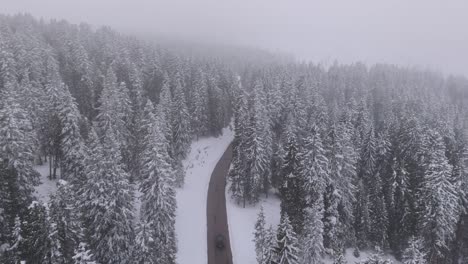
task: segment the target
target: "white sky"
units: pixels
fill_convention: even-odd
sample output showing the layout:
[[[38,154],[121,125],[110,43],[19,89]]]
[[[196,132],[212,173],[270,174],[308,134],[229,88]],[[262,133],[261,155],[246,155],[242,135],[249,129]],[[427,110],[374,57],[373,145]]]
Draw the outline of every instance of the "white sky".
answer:
[[[298,58],[331,64],[336,58],[339,62],[348,63],[358,61],[369,63],[385,62],[409,66],[417,65],[446,73],[463,74],[468,77],[468,0],[327,0],[320,1],[308,0],[92,0],[0,0],[0,13],[28,12],[37,17],[52,18],[64,18],[74,23],[84,22],[94,25],[109,25],[122,32],[144,34],[164,34],[201,41],[237,44],[245,44],[292,53]]]

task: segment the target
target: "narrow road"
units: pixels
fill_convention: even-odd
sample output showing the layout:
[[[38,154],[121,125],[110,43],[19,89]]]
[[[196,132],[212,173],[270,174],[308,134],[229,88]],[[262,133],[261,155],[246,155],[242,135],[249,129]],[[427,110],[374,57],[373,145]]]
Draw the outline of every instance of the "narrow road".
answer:
[[[207,201],[207,222],[208,264],[232,264],[232,256],[230,244],[228,224],[227,220],[226,201],[225,193],[226,179],[232,157],[232,147],[229,145],[213,171],[210,180]],[[224,249],[220,249],[216,248],[215,240],[217,235],[221,234],[224,238]]]

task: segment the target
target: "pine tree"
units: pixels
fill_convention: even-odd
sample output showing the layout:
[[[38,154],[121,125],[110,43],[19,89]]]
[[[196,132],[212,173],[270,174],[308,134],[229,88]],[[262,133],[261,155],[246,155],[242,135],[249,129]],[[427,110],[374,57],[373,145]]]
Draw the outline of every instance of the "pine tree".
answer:
[[[302,263],[311,263],[318,264],[322,263],[322,257],[325,250],[323,245],[324,231],[324,226],[322,222],[323,214],[323,201],[320,197],[319,199],[315,201],[311,208],[307,208],[306,211],[304,233],[301,238],[302,242]]]
[[[251,174],[247,173],[247,160],[244,152],[248,147],[247,143],[248,133],[248,125],[249,117],[247,95],[244,90],[239,87],[240,90],[235,104],[234,123],[235,127],[234,128],[235,133],[232,145],[233,149],[233,155],[232,166],[229,172],[230,188],[231,195],[238,204],[242,202],[244,207],[246,202],[247,196],[246,190],[249,185],[247,178]]]
[[[132,203],[131,194],[132,188],[128,181],[128,176],[123,170],[120,162],[121,158],[119,148],[119,144],[117,144],[113,130],[109,127],[100,145],[96,135],[93,131],[90,136],[90,155],[86,161],[87,166],[86,168],[87,180],[82,189],[81,199],[84,224],[87,228],[86,237],[89,242],[90,249],[94,252],[97,261],[107,263],[128,263],[131,255],[131,247],[133,239],[133,228]]]
[[[298,241],[297,236],[293,229],[288,217],[287,213],[282,213],[281,221],[278,227],[277,234],[277,245],[275,249],[276,259],[274,263],[283,264],[295,264],[299,263],[299,259],[300,253]]]
[[[82,181],[83,179],[84,166],[83,162],[84,158],[84,144],[81,136],[79,124],[81,117],[76,105],[75,101],[68,90],[62,83],[58,89],[60,89],[58,101],[56,103],[55,110],[57,113],[61,124],[60,126],[61,130],[60,139],[61,153],[63,154],[62,167],[63,169],[62,174],[62,178],[72,181]]]
[[[172,104],[171,93],[169,85],[169,81],[166,73],[165,75],[162,88],[160,95],[159,102],[157,106],[157,117],[159,124],[160,128],[160,132],[163,136],[165,141],[166,141],[165,146],[167,154],[166,161],[172,168],[174,175],[174,182],[172,182],[178,186],[182,186],[184,180],[185,174],[182,164],[182,160],[175,156],[174,143],[174,131],[175,127],[172,126],[173,122],[172,109]]]
[[[62,241],[60,238],[60,236],[57,224],[53,218],[52,220],[49,216],[47,223],[48,224],[47,235],[47,251],[45,259],[43,261],[47,263],[65,263],[71,261],[62,254],[64,251]]]
[[[277,261],[277,256],[275,251],[276,249],[277,244],[276,237],[276,232],[274,231],[272,226],[270,224],[270,227],[266,230],[265,245],[265,249],[264,254],[262,257],[263,262],[258,263],[261,264],[261,263],[266,264],[270,264],[275,263],[276,259]]]
[[[45,206],[34,200],[28,208],[28,213],[23,220],[22,227],[22,232],[23,242],[20,244],[19,249],[21,253],[21,259],[26,261],[26,263],[42,263],[48,260],[50,255],[49,228],[47,210]]]
[[[419,210],[420,204],[419,198],[421,193],[423,169],[422,163],[419,160],[421,145],[419,126],[417,122],[414,118],[404,117],[397,123],[393,120],[389,134],[390,148],[381,174],[383,182],[384,195],[388,212],[389,227],[388,230],[390,246],[397,256],[400,256],[404,249],[403,246],[410,237],[419,234],[418,222],[420,214]]]
[[[185,173],[182,166],[181,162],[186,156],[189,150],[190,146],[191,136],[190,123],[190,119],[183,89],[180,79],[178,79],[182,77],[178,77],[174,93],[174,99],[172,103],[172,115],[172,131],[173,157],[176,164],[175,168],[177,172],[176,183],[177,186],[183,186]]]
[[[269,248],[267,248],[268,241],[267,240],[267,231],[265,225],[266,225],[265,220],[265,216],[263,211],[263,207],[261,207],[255,225],[254,239],[255,245],[255,249],[257,257],[257,263],[261,264],[265,264],[266,263],[264,258],[266,257],[267,253],[265,252],[269,250]]]
[[[143,193],[140,213],[140,217],[143,226],[149,228],[144,232],[150,232],[146,236],[153,240],[150,244],[150,256],[148,261],[151,263],[175,263],[176,246],[175,227],[175,215],[176,205],[174,185],[173,181],[174,173],[172,166],[168,163],[169,157],[167,150],[168,143],[164,135],[160,121],[165,121],[157,118],[153,115],[151,110],[152,104],[148,102],[149,114],[148,119],[152,125],[149,129],[147,148],[144,153],[145,160],[142,172],[142,182],[139,190]],[[144,231],[140,228],[140,232]]]
[[[299,172],[305,180],[308,198],[307,202],[312,203],[325,193],[325,188],[330,181],[329,174],[329,161],[325,155],[325,151],[323,147],[321,138],[317,127],[314,126],[309,133],[309,134],[304,140],[304,145],[300,150],[298,157],[301,162]]]
[[[44,87],[45,93],[47,94],[46,107],[43,118],[41,119],[40,128],[40,140],[41,142],[43,155],[48,157],[49,163],[49,179],[57,179],[57,171],[59,168],[63,153],[61,144],[62,142],[62,124],[59,115],[63,101],[64,94],[63,89],[64,87],[59,75],[57,62],[52,58],[48,58],[46,68],[47,74],[46,83]],[[68,163],[63,165],[68,167]]]
[[[219,83],[217,74],[211,72],[207,80],[207,97],[208,95],[207,105],[209,125],[209,131],[210,135],[218,136],[221,132],[225,122],[224,118],[224,114],[226,105],[223,102],[223,96],[224,98],[223,90],[219,87]]]
[[[325,142],[327,157],[329,161],[329,172],[330,182],[325,190],[324,203],[324,222],[325,228],[324,245],[327,250],[337,250],[343,246],[351,244],[354,236],[352,224],[354,220],[353,209],[353,205],[355,202],[356,184],[356,154],[350,138],[350,130],[348,121],[341,119],[339,123],[332,122]]]
[[[14,226],[16,217],[24,218],[27,213],[27,208],[33,200],[34,185],[39,184],[39,176],[33,167],[33,148],[35,141],[30,121],[21,107],[18,102],[18,95],[16,91],[16,82],[6,82],[4,88],[0,92],[0,194],[0,218],[3,218],[0,225],[0,244],[13,244],[9,235]]]
[[[139,179],[141,167],[140,157],[144,148],[144,144],[145,132],[143,126],[144,107],[145,103],[143,85],[142,72],[136,67],[135,63],[131,63],[129,77],[128,87],[131,112],[129,116],[130,121],[127,124],[127,131],[129,132],[129,136],[127,153],[128,157],[128,169],[130,176],[130,182],[133,182]]]
[[[86,243],[81,242],[83,243],[79,243],[78,247],[75,251],[75,253],[73,257],[73,264],[97,264],[96,260],[95,262],[93,256],[93,255],[91,252],[91,250],[89,250],[86,244]]]
[[[417,239],[413,236],[409,241],[407,247],[403,253],[402,260],[403,264],[425,264],[427,263],[426,259],[426,255],[423,251],[423,244],[421,239]]]
[[[304,224],[304,217],[305,213],[304,211],[308,204],[308,184],[304,174],[299,172],[300,160],[298,156],[298,144],[296,136],[294,133],[294,129],[291,125],[286,133],[286,142],[285,149],[286,155],[283,160],[283,164],[281,172],[282,176],[282,184],[280,188],[281,200],[281,210],[282,214],[287,213],[291,219],[291,223],[296,233],[301,235]]]
[[[445,147],[442,139],[436,131],[429,135],[430,138],[426,141],[429,145],[427,155],[426,171],[424,179],[423,201],[425,206],[425,210],[422,219],[423,232],[428,251],[428,257],[429,261],[445,260],[449,255],[448,246],[448,241],[454,238],[456,225],[459,215],[458,199],[456,189],[450,180],[451,176],[452,168],[445,155]]]
[[[362,148],[361,165],[361,177],[362,177],[366,192],[361,195],[369,195],[368,200],[369,220],[368,239],[372,242],[374,246],[384,247],[387,242],[387,237],[386,235],[388,222],[387,221],[387,213],[382,193],[382,185],[380,175],[376,165],[377,159],[377,143],[375,137],[373,127],[368,132]]]
[[[348,263],[343,254],[343,252],[339,251],[337,253],[336,251],[333,257],[333,264],[346,264]]]
[[[197,138],[207,135],[208,131],[208,112],[207,105],[208,95],[207,97],[208,90],[204,74],[200,69],[195,76],[195,83],[193,88],[192,99],[193,100],[191,112],[192,114],[192,121],[191,130]]]
[[[50,219],[49,221],[53,223],[56,234],[54,234],[54,239],[58,240],[60,245],[59,252],[65,262],[71,263],[75,248],[77,247],[80,236],[79,216],[75,206],[76,203],[74,194],[75,193],[69,183],[61,179],[57,184],[58,188],[55,194],[51,196],[49,204],[49,213]]]
[[[357,245],[358,248],[366,248],[368,245],[369,220],[369,207],[368,209],[369,204],[368,197],[365,191],[365,187],[360,180],[358,184],[358,189],[356,195],[356,202],[354,206],[354,227]]]
[[[251,194],[248,195],[250,202],[256,203],[258,201],[260,193],[262,192],[266,194],[270,186],[270,162],[272,154],[271,147],[271,137],[270,126],[268,122],[268,116],[266,106],[266,95],[262,84],[258,80],[254,88],[254,94],[253,107],[250,116],[250,122],[248,132],[247,144],[249,148],[247,151],[247,160],[250,161],[248,171],[250,178],[249,182],[251,182],[250,190]]]
[[[0,260],[2,260],[6,263],[9,262],[13,263],[17,263],[21,261],[23,255],[21,251],[20,252],[20,247],[24,240],[22,236],[23,230],[22,232],[22,227],[21,222],[19,217],[16,217],[15,220],[13,230],[11,236],[12,240],[12,244],[7,248],[3,248],[5,246],[2,246],[2,251],[1,249],[0,256]]]
[[[117,78],[111,66],[108,70],[104,80],[102,93],[99,102],[100,104],[98,108],[99,112],[96,118],[99,127],[98,134],[101,138],[105,136],[108,130],[112,131],[111,133],[115,134],[116,143],[118,144],[118,150],[121,152],[119,156],[125,155],[127,140],[129,138],[126,124],[130,111],[128,91],[124,83],[118,84],[117,82]]]
[[[137,226],[136,231],[135,243],[135,247],[133,251],[133,261],[140,263],[149,263],[154,262],[154,254],[153,250],[156,246],[155,245],[155,240],[153,239],[153,235],[152,228],[148,222],[144,222],[140,221]]]
[[[324,215],[323,220],[324,230],[323,243],[328,255],[334,255],[334,251],[341,251],[341,247],[340,243],[338,239],[338,231],[337,229],[339,217],[338,206],[338,198],[337,192],[333,185],[328,185],[325,191],[324,198]]]

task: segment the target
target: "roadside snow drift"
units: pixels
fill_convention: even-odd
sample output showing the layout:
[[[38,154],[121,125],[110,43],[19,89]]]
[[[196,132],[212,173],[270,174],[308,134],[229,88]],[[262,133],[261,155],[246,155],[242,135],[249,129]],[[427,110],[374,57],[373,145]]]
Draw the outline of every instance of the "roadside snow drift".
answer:
[[[254,207],[250,206],[242,207],[242,205],[237,205],[230,197],[230,195],[226,188],[227,211],[232,255],[233,255],[233,264],[257,264],[256,258],[254,236],[254,226],[261,206],[263,206],[264,210],[266,225],[267,229],[271,224],[276,231],[276,229],[280,221],[280,201],[274,193],[269,194],[269,198],[262,198],[260,202]]]
[[[191,150],[183,164],[186,171],[185,184],[181,189],[177,189],[176,229],[178,244],[177,262],[180,264],[207,264],[207,222],[206,215],[207,197],[210,178],[215,166],[233,139],[233,133],[230,129],[224,128],[222,136],[215,138],[203,138],[191,144]]]

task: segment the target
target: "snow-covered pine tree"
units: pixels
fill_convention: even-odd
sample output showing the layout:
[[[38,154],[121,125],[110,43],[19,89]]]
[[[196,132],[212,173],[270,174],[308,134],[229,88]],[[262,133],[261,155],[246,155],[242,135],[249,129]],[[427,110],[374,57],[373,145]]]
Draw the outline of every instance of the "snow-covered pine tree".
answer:
[[[0,244],[12,244],[9,235],[14,226],[16,217],[24,218],[27,213],[27,209],[33,199],[34,185],[38,184],[39,179],[38,174],[33,168],[33,158],[34,134],[29,120],[18,102],[17,85],[15,81],[7,81],[0,93],[0,189],[0,218],[3,218],[0,225],[2,234],[0,236]]]
[[[287,213],[283,213],[281,219],[277,232],[277,244],[275,250],[275,263],[280,264],[298,264],[301,253],[299,247],[297,235],[294,231],[288,216]]]
[[[423,240],[413,237],[411,237],[406,248],[403,253],[402,259],[402,263],[405,264],[427,264],[426,255],[423,250],[424,250]]]
[[[75,250],[73,258],[73,264],[97,264],[96,260],[95,262],[93,256],[86,243],[81,242],[80,244],[79,242],[78,248]]]
[[[251,175],[251,187],[249,188],[252,194],[248,195],[253,203],[257,202],[261,193],[267,193],[270,186],[270,163],[272,155],[271,144],[271,136],[270,125],[268,122],[268,115],[266,107],[266,95],[263,85],[260,80],[257,80],[253,91],[254,95],[253,103],[253,107],[250,114],[250,125],[247,142],[248,141],[247,159],[250,166],[248,170]]]
[[[141,237],[140,241],[145,241],[145,235],[142,231],[148,232],[149,240],[149,245],[143,244],[150,247],[150,251],[149,263],[174,264],[177,250],[175,232],[175,215],[176,205],[174,185],[174,174],[173,167],[167,162],[170,158],[167,149],[168,143],[161,126],[161,122],[165,122],[162,117],[156,118],[151,110],[152,106],[151,102],[148,102],[146,112],[150,115],[147,117],[152,126],[150,126],[147,140],[148,144],[143,156],[145,157],[142,170],[142,182],[140,188],[142,195],[142,200],[140,214],[141,223],[149,230],[143,230],[140,228]]]
[[[153,238],[153,231],[151,225],[147,222],[143,222],[140,218],[140,221],[137,225],[136,229],[135,244],[133,252],[133,260],[137,263],[149,263],[154,262],[154,255],[155,241]]]
[[[47,250],[45,258],[42,262],[49,263],[65,263],[70,261],[70,259],[66,259],[63,254],[63,246],[58,229],[57,222],[56,224],[55,220],[48,217],[47,222],[48,227],[47,232],[47,237],[46,244]]]
[[[279,189],[281,196],[281,210],[282,214],[288,213],[287,214],[296,233],[301,234],[304,227],[304,211],[308,204],[308,197],[309,197],[307,180],[304,174],[299,172],[300,162],[298,155],[299,148],[295,132],[295,125],[290,123],[289,127],[287,129],[285,139],[286,142],[284,147],[286,155],[283,159],[283,163],[281,171],[282,179],[282,183]]]
[[[130,113],[128,90],[124,83],[118,84],[116,76],[112,67],[109,67],[103,82],[103,88],[99,102],[100,104],[98,108],[99,112],[96,118],[99,127],[98,134],[100,138],[104,137],[108,130],[111,130],[114,135],[121,156],[125,153],[125,149],[128,137],[126,122]]]
[[[260,264],[267,264],[265,261],[266,253],[269,249],[267,246],[268,243],[267,238],[267,233],[266,226],[265,217],[263,209],[263,205],[260,209],[255,226],[254,237],[256,256],[257,254],[257,263]]]
[[[388,224],[387,213],[383,197],[382,188],[382,183],[378,168],[376,163],[377,159],[377,142],[375,137],[373,128],[371,127],[367,134],[362,147],[361,166],[361,177],[362,177],[366,193],[362,195],[368,195],[369,225],[368,234],[368,238],[372,245],[384,248],[387,243],[387,228]]]
[[[366,248],[368,245],[369,219],[369,210],[368,206],[369,206],[368,196],[365,190],[364,184],[362,183],[362,179],[358,181],[356,196],[356,202],[354,205],[354,221],[353,228],[355,232],[356,242],[356,246],[359,248]]]
[[[67,51],[67,63],[63,65],[61,71],[67,86],[69,86],[73,92],[73,96],[77,101],[77,105],[79,105],[81,113],[88,118],[93,118],[93,105],[89,102],[93,102],[95,98],[94,89],[94,83],[92,79],[92,75],[91,62],[85,49],[79,39],[66,35],[68,36],[63,36],[67,39],[62,44]]]
[[[61,148],[62,125],[59,116],[59,105],[62,101],[63,93],[63,84],[61,80],[57,61],[52,56],[48,56],[46,60],[45,70],[46,74],[44,89],[46,96],[44,112],[39,125],[39,131],[41,147],[41,154],[47,158],[49,162],[49,179],[56,179],[61,164],[60,163],[63,154]]]
[[[55,194],[51,196],[48,207],[49,207],[49,214],[50,220],[48,221],[53,223],[56,234],[54,236],[58,241],[60,245],[59,252],[65,262],[71,262],[75,249],[78,245],[80,237],[80,231],[79,212],[76,207],[77,201],[75,201],[75,193],[69,183],[63,180],[59,180],[57,190]]]
[[[21,254],[20,258],[28,263],[42,263],[48,259],[50,251],[48,217],[47,210],[45,206],[34,200],[28,208],[28,212],[22,221],[22,235],[23,239],[19,246]]]
[[[418,221],[420,213],[419,207],[421,203],[419,200],[421,191],[423,170],[422,162],[419,161],[420,151],[420,135],[418,122],[411,114],[407,114],[405,109],[404,116],[397,121],[392,121],[389,131],[390,150],[385,163],[386,167],[381,173],[383,183],[384,195],[389,217],[388,216],[389,226],[388,231],[390,248],[394,251],[397,256],[401,255],[405,243],[410,237],[419,234]]]
[[[173,157],[176,164],[177,177],[176,178],[176,186],[183,186],[185,173],[183,170],[181,162],[186,156],[188,152],[190,147],[190,143],[192,136],[190,128],[190,115],[189,115],[184,92],[181,82],[182,81],[180,76],[176,74],[176,85],[174,93],[174,99],[171,106],[172,132]]]
[[[18,89],[19,98],[21,106],[27,113],[27,115],[31,121],[34,130],[37,135],[40,130],[41,120],[42,116],[43,118],[46,102],[47,102],[46,97],[47,95],[41,85],[36,82],[31,82],[29,75],[29,69],[24,69],[22,74],[22,78],[19,84]]]
[[[300,239],[301,243],[301,263],[305,263],[318,264],[323,263],[322,258],[325,251],[323,243],[324,239],[324,226],[322,222],[323,214],[323,201],[320,196],[314,203],[311,207],[305,209],[306,214],[305,215],[304,229],[303,234]]]
[[[208,131],[209,124],[207,103],[208,97],[207,95],[208,91],[205,75],[202,70],[198,69],[195,75],[195,79],[192,94],[192,99],[193,101],[191,105],[192,107],[191,111],[192,115],[192,119],[191,130],[197,138],[207,135]]]
[[[128,86],[131,114],[129,115],[130,121],[126,123],[129,134],[128,157],[128,169],[130,176],[130,181],[133,182],[139,178],[141,167],[140,157],[144,147],[145,132],[142,127],[143,123],[143,111],[146,100],[144,97],[142,73],[134,62],[129,65],[129,79]]]
[[[157,108],[157,118],[160,126],[159,130],[162,134],[166,142],[165,145],[167,154],[166,161],[172,168],[173,175],[174,179],[173,183],[180,187],[183,183],[185,174],[182,164],[182,159],[175,157],[174,142],[174,133],[173,120],[174,118],[172,110],[173,103],[170,89],[169,84],[169,78],[165,72],[163,83],[160,94],[159,101]]]
[[[245,152],[247,148],[248,128],[249,116],[247,95],[241,87],[238,87],[239,90],[234,107],[235,108],[234,115],[234,129],[235,133],[232,145],[233,149],[233,154],[232,165],[228,175],[230,180],[230,188],[229,188],[231,195],[238,204],[242,202],[245,207],[246,197],[245,189],[247,184],[246,177],[250,175],[247,174],[247,162]]]
[[[285,130],[284,124],[287,116],[285,110],[283,92],[281,89],[281,85],[280,80],[278,76],[272,76],[270,80],[271,86],[267,91],[268,104],[267,106],[270,119],[269,123],[270,123],[272,134],[272,143],[271,174],[271,183],[272,187],[278,188],[281,182],[279,181],[283,155],[283,148],[281,140],[280,141],[284,128]]]
[[[445,152],[445,146],[442,138],[437,132],[429,131],[428,139],[426,140],[427,148],[426,171],[424,177],[424,185],[422,201],[425,209],[422,219],[423,235],[428,253],[428,258],[429,262],[434,262],[447,260],[449,256],[448,244],[450,240],[454,238],[456,225],[460,214],[458,203],[459,199],[457,193],[456,188],[450,180],[453,168],[448,162]]]
[[[164,73],[163,81],[161,89],[157,106],[158,110],[158,115],[163,119],[164,123],[159,124],[162,126],[160,130],[163,135],[168,142],[172,142],[172,130],[171,123],[172,115],[171,117],[172,105],[172,99],[171,92],[169,84],[170,81],[167,73]],[[170,154],[172,153],[172,149],[168,149],[168,153]]]
[[[81,116],[78,110],[76,102],[68,90],[68,88],[61,83],[58,88],[59,92],[58,100],[55,104],[55,110],[60,121],[61,134],[60,139],[61,152],[63,156],[62,161],[62,169],[61,174],[62,178],[67,179],[72,182],[77,181],[81,184],[84,177],[84,168],[85,164],[83,164],[85,152],[83,140],[81,136],[79,123]]]
[[[348,263],[342,251],[337,251],[339,252],[335,252],[333,258],[333,264],[346,264]]]
[[[272,226],[270,225],[268,229],[266,231],[265,243],[265,247],[264,256],[262,256],[262,259],[264,261],[258,264],[269,264],[276,263],[275,261],[277,260],[276,249],[277,244],[276,237],[276,233]]]
[[[307,201],[310,205],[321,196],[322,196],[325,191],[326,186],[330,183],[329,166],[329,161],[327,158],[318,129],[319,128],[313,125],[312,126],[303,142],[304,145],[299,149],[298,158],[300,161],[299,173],[304,177],[307,190]]]
[[[212,135],[217,136],[220,134],[225,122],[223,114],[224,114],[226,105],[223,105],[223,96],[224,98],[223,90],[219,87],[219,83],[217,74],[210,70],[207,80],[207,97],[208,95],[207,105],[209,125],[209,134]]]
[[[324,240],[324,247],[336,250],[341,247],[352,244],[354,232],[352,223],[354,219],[353,210],[353,205],[355,201],[355,196],[356,188],[355,184],[356,178],[356,167],[357,159],[354,147],[351,141],[349,123],[346,119],[338,121],[340,123],[332,122],[330,127],[326,141],[326,151],[329,162],[329,169],[331,182],[326,190],[326,197],[324,197],[325,207],[325,217],[331,216],[328,221],[330,225],[330,231],[326,230],[325,233],[331,232],[328,239],[326,234]],[[338,212],[338,217],[334,225],[332,223],[333,218]],[[340,242],[335,244],[333,236]],[[335,212],[335,205],[337,210]]]
[[[331,184],[326,187],[323,199],[324,203],[324,212],[322,221],[324,226],[324,230],[323,241],[324,247],[329,255],[333,256],[335,251],[341,251],[342,249],[340,243],[338,239],[338,227],[337,229],[339,218],[338,206],[339,198],[338,191],[335,189],[333,184]]]
[[[133,209],[131,193],[132,187],[128,181],[128,176],[122,168],[119,144],[116,143],[116,138],[110,125],[103,137],[101,145],[98,139],[96,133],[92,132],[89,139],[90,155],[86,159],[86,170],[87,180],[82,189],[81,198],[83,218],[86,229],[85,237],[89,244],[90,248],[95,255],[96,261],[104,263],[129,263],[131,255],[131,247],[134,235],[133,226]]]
[[[368,132],[370,129],[371,123],[370,119],[370,115],[368,107],[365,101],[365,99],[361,99],[358,105],[355,105],[352,114],[352,123],[354,127],[353,135],[352,136],[352,140],[357,150],[360,150],[365,142],[366,137],[368,137]]]
[[[22,232],[22,226],[21,221],[19,217],[16,217],[15,220],[11,236],[11,245],[9,244],[2,244],[1,248],[0,249],[0,260],[1,260],[6,263],[19,263],[22,259],[23,254],[20,250],[20,246],[23,242]]]

